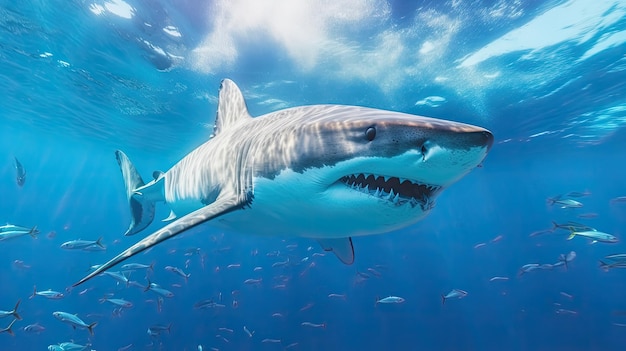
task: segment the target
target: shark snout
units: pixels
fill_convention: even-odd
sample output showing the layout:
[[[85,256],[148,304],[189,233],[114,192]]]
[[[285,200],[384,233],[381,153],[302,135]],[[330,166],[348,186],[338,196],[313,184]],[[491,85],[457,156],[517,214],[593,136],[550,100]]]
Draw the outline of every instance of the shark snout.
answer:
[[[493,144],[494,139],[493,135],[490,131],[486,130],[481,130],[483,131],[471,132],[466,137],[471,145],[475,147],[486,147],[488,152]]]

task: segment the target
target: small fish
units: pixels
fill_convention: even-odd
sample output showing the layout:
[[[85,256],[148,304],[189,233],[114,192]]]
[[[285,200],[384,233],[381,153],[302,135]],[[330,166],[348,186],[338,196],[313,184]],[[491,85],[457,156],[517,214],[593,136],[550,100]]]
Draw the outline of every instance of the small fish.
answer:
[[[7,316],[12,316],[16,319],[19,320],[23,320],[17,311],[19,307],[21,300],[18,300],[13,310],[9,311],[4,311],[0,310],[0,318],[9,317]]]
[[[90,324],[87,324],[83,321],[76,315],[65,312],[57,311],[58,312],[53,312],[53,316],[59,320],[70,325],[74,328],[78,327],[87,329],[92,337],[94,334],[93,329],[97,325],[97,321]]]
[[[38,291],[36,290],[36,286],[34,286],[33,290],[33,294],[28,298],[30,299],[34,298],[36,296],[41,296],[50,299],[62,299],[64,296],[64,294],[56,291],[49,289],[45,291]]]
[[[81,345],[70,342],[64,342],[57,345],[64,351],[82,351],[88,349],[90,345]]]
[[[626,254],[624,253],[620,254],[613,254],[605,256],[605,259],[610,260],[621,262],[626,262]]]
[[[152,291],[158,295],[159,295],[163,297],[170,298],[174,297],[174,294],[170,291],[161,287],[157,284],[155,283],[151,283],[149,279],[148,281],[148,285],[144,289],[144,291],[148,291],[148,290]]]
[[[33,267],[30,265],[25,264],[23,260],[14,260],[13,263],[14,266],[19,269],[23,270],[27,270]]]
[[[578,214],[577,217],[583,219],[590,219],[597,218],[599,216],[598,213],[597,213],[589,212],[591,213],[586,213]]]
[[[157,336],[163,333],[164,332],[170,333],[172,324],[171,323],[167,325],[164,325],[156,324],[150,326],[147,331],[147,334],[151,336]]]
[[[446,295],[441,295],[442,300],[442,304],[445,304],[445,302],[447,299],[454,298],[459,298],[459,299],[463,298],[469,294],[465,291],[458,289],[454,289],[451,291]]]
[[[251,338],[255,332],[256,331],[252,331],[252,332],[245,326],[243,326],[243,329],[246,334]]]
[[[279,339],[272,339],[266,338],[261,341],[261,343],[276,343],[280,344],[282,341]]]
[[[246,279],[244,282],[244,284],[251,285],[257,285],[261,284],[262,280],[262,278],[256,279],[252,279],[252,278],[250,279]]]
[[[28,230],[15,230],[0,232],[0,241],[2,241],[27,235],[29,235],[33,238],[35,239],[37,238],[37,234],[39,234],[39,231],[36,226]]]
[[[510,279],[508,277],[500,276],[496,276],[492,277],[489,281],[491,282],[496,281],[506,281]]]
[[[211,298],[207,300],[203,300],[198,302],[193,305],[194,309],[199,309],[218,308],[222,308],[226,307],[225,305],[214,302]]]
[[[612,268],[626,268],[626,262],[620,261],[615,262],[607,263],[601,260],[600,261],[600,268],[604,270],[605,271],[607,271]]]
[[[401,297],[393,296],[389,296],[381,299],[377,299],[375,303],[376,305],[380,303],[383,304],[400,304],[405,302],[405,299]]]
[[[494,243],[498,242],[503,239],[503,235],[499,235],[497,236],[490,241],[493,243]]]
[[[17,158],[15,156],[15,161],[14,165],[16,170],[16,182],[19,187],[21,187],[24,185],[26,178],[26,172],[24,168]]]
[[[101,303],[108,302],[116,306],[123,308],[132,308],[133,304],[130,302],[123,299],[121,299],[102,297],[104,298],[99,299],[100,304]]]
[[[562,291],[561,290],[560,295],[561,295],[571,300],[573,299],[573,296],[572,295]]]
[[[314,303],[310,302],[308,303],[299,310],[301,312],[303,312],[310,309],[314,306]]]
[[[118,350],[116,351],[126,351],[130,350],[133,346],[132,342],[131,344],[129,344],[125,346],[118,348]]]
[[[476,249],[486,246],[486,243],[481,243],[474,245],[474,249]]]
[[[113,271],[105,271],[101,273],[101,275],[105,275],[110,277],[117,281],[117,282],[125,284],[127,286],[129,286],[130,282],[129,278],[126,274],[126,272]]]
[[[235,331],[232,329],[223,327],[219,327],[218,330],[223,332],[225,332],[223,331],[228,332],[232,334]]]
[[[26,332],[29,333],[31,333],[38,334],[44,331],[45,331],[46,328],[41,325],[37,323],[33,324],[28,325],[22,329]]]
[[[309,322],[302,322],[301,325],[302,326],[314,328],[321,328],[325,329],[326,327],[326,323],[317,324]]]
[[[578,315],[578,312],[573,310],[563,309],[559,309],[555,311],[558,314]]]
[[[597,231],[574,231],[572,230],[567,240],[570,240],[576,236],[582,236],[587,238],[592,239],[592,243],[598,242],[609,243],[617,243],[618,239],[614,236],[610,234]]]
[[[613,205],[619,204],[622,203],[626,203],[626,196],[619,196],[621,197],[617,197],[610,200],[610,204]]]
[[[174,273],[184,278],[185,280],[186,283],[191,274],[190,273],[186,273],[181,269],[177,267],[170,266],[166,266],[165,269],[166,270]]]
[[[121,268],[123,270],[140,270],[144,269],[152,271],[154,271],[154,261],[152,264],[148,265],[138,263],[134,263],[126,264],[122,265]]]
[[[570,199],[565,199],[549,198],[547,202],[551,205],[556,205],[563,209],[572,208],[579,208],[583,207],[583,203]]]
[[[30,231],[32,228],[16,225],[6,223],[8,224],[0,226],[0,233],[4,232],[15,231]]]
[[[346,299],[346,295],[344,294],[340,294],[332,293],[328,295],[328,298],[335,299],[340,299],[344,300]]]
[[[527,273],[540,268],[540,264],[532,263],[533,264],[528,264],[524,265],[521,267],[518,275],[522,275],[525,273]]]
[[[62,244],[61,243],[61,248],[71,250],[87,250],[91,247],[98,247],[102,249],[106,249],[106,247],[102,244],[101,239],[102,241],[102,236],[95,241],[81,240],[74,240],[68,241]]]
[[[273,263],[272,266],[273,267],[285,266],[285,265],[289,264],[289,259],[285,260],[287,261],[281,261]]]

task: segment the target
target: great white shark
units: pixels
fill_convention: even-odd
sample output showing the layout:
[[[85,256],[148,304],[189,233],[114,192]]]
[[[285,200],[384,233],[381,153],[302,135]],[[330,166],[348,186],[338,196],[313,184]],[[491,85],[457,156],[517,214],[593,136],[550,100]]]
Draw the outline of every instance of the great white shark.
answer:
[[[133,256],[161,242],[206,222],[237,232],[264,235],[298,236],[317,239],[326,251],[333,251],[341,261],[350,265],[355,258],[351,237],[386,233],[414,224],[426,216],[433,208],[437,194],[480,165],[493,144],[493,135],[488,130],[467,124],[365,107],[337,105],[313,105],[285,109],[254,118],[250,116],[241,91],[233,81],[226,79],[220,85],[217,113],[213,135],[210,139],[187,155],[166,172],[154,172],[152,180],[146,184],[127,156],[122,151],[116,151],[116,157],[123,175],[132,216],[126,235],[132,235],[146,228],[153,221],[156,202],[165,202],[171,210],[170,223],[144,238],[95,270],[74,285],[80,284]]]

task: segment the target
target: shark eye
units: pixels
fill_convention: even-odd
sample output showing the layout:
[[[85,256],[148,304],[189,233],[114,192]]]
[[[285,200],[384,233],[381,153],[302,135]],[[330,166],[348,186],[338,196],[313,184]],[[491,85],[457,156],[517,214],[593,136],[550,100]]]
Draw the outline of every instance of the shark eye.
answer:
[[[376,131],[375,127],[371,126],[373,127],[368,127],[365,132],[365,136],[368,141],[373,141],[376,135]]]

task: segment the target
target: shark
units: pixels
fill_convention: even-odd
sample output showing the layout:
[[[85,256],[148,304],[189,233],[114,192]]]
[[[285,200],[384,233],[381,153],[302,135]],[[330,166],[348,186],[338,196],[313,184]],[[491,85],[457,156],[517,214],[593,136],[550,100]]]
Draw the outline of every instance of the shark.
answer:
[[[481,164],[492,146],[494,137],[489,130],[468,124],[366,107],[345,105],[312,105],[289,108],[254,117],[250,115],[242,92],[232,80],[224,79],[220,85],[214,130],[209,140],[192,151],[165,172],[155,171],[146,184],[126,154],[119,150],[115,152],[123,177],[131,214],[131,223],[125,235],[134,235],[148,227],[154,219],[155,203],[164,202],[171,211],[167,224],[137,242],[74,284],[79,285],[125,260],[166,240],[205,223],[243,234],[295,236],[316,239],[325,251],[332,251],[345,265],[354,263],[353,237],[393,232],[418,222],[430,213],[439,194]]]

